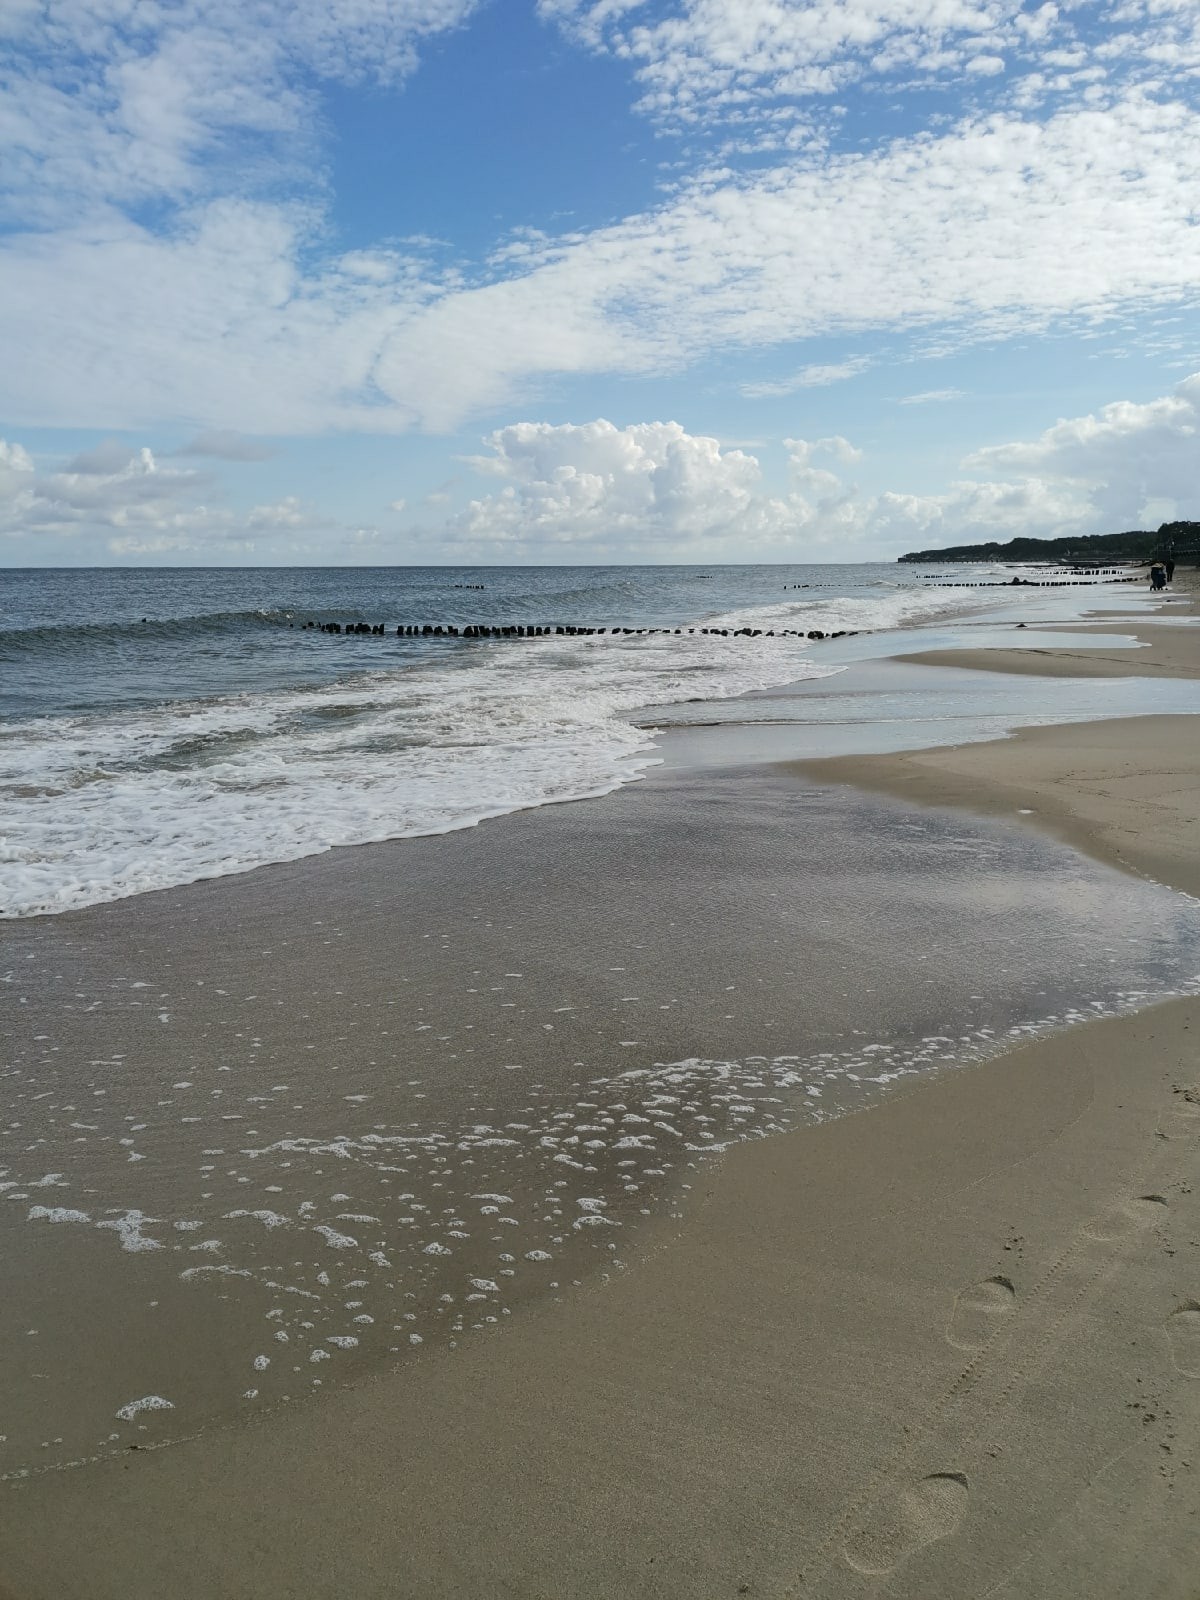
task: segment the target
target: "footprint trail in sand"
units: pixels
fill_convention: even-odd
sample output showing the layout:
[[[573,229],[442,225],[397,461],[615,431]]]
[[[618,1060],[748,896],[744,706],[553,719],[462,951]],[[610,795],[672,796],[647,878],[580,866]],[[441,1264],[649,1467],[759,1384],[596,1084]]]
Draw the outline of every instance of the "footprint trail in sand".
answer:
[[[870,1577],[888,1574],[917,1551],[956,1532],[965,1515],[969,1501],[968,1480],[961,1473],[939,1473],[927,1476],[878,1502],[874,1508],[867,1523],[847,1544],[844,1551],[846,1561],[855,1570]]]
[[[1134,1231],[1160,1223],[1167,1203],[1163,1196],[1158,1194],[1146,1194],[1135,1198],[1118,1201],[1082,1229],[1084,1237],[1102,1243],[1116,1243]]]
[[[1200,1378],[1200,1301],[1190,1300],[1180,1305],[1167,1319],[1166,1326],[1172,1361],[1177,1371],[1186,1377]]]
[[[1014,1309],[1017,1296],[1012,1282],[1004,1276],[995,1276],[961,1290],[956,1299],[952,1319],[946,1331],[946,1338],[953,1347],[965,1351],[978,1351],[986,1346]]]

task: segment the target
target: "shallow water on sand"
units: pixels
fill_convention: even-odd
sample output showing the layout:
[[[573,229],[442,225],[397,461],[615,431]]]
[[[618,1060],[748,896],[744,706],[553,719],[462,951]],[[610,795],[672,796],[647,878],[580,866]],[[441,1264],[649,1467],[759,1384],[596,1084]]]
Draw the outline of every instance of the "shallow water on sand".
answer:
[[[910,1074],[985,1059],[1018,1038],[1195,988],[1200,970],[1200,907],[1187,897],[1116,874],[1053,843],[983,820],[923,812],[758,771],[661,777],[598,802],[514,816],[467,833],[364,849],[12,928],[5,965],[2,1185],[7,1279],[0,1320],[5,1347],[3,1471],[18,1474],[166,1438],[315,1392],[378,1363],[477,1336],[530,1303],[622,1266],[648,1222],[680,1211],[702,1186],[706,1152],[864,1106]]]

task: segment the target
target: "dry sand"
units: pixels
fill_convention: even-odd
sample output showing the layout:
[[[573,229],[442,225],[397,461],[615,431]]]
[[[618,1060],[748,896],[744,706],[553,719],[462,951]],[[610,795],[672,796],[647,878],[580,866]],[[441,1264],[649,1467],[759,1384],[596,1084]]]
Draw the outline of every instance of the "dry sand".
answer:
[[[307,1596],[546,1600],[911,1596],[913,1600],[1194,1600],[1200,1590],[1200,1158],[1200,1006],[1181,1000],[1015,1051],[993,1064],[923,1082],[866,1113],[738,1148],[706,1174],[705,1199],[682,1227],[664,1220],[627,1274],[530,1313],[450,1356],[436,1354],[294,1410],[82,1471],[51,1474],[9,1495],[0,1536],[0,1572],[15,1595],[41,1600]],[[822,766],[823,780],[868,783],[911,798],[1014,812],[1020,803],[1093,851],[1180,888],[1198,888],[1195,740],[1185,719],[1056,728],[996,745]]]

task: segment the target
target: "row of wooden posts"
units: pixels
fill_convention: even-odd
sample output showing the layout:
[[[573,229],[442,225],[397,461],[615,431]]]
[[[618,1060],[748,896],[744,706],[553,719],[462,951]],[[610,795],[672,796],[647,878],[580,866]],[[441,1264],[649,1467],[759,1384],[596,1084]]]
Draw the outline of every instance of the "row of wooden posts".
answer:
[[[806,638],[812,640],[835,639],[852,635],[859,630],[811,630],[707,627],[603,627],[572,625],[494,625],[471,624],[463,626],[422,624],[396,626],[395,635],[401,637],[430,637],[476,639],[511,638],[538,638],[552,636],[592,637],[607,634],[611,636],[649,635],[699,635],[754,638],[767,637]],[[387,630],[383,624],[325,622],[308,621],[303,624],[303,629],[332,634],[385,636]]]

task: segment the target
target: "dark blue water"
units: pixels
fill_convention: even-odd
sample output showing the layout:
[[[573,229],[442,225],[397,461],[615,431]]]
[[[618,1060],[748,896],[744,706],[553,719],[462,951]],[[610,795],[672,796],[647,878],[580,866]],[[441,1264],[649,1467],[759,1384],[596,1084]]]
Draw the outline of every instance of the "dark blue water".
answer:
[[[332,682],[360,670],[449,655],[450,641],[396,640],[396,625],[495,625],[672,626],[693,623],[740,608],[750,610],[806,598],[816,627],[834,597],[886,598],[924,591],[923,575],[910,567],[881,564],[856,566],[513,568],[346,568],[20,570],[0,572],[0,717],[28,717]],[[317,634],[302,628],[305,621],[385,624],[388,638]],[[901,617],[880,612],[880,625]]]

